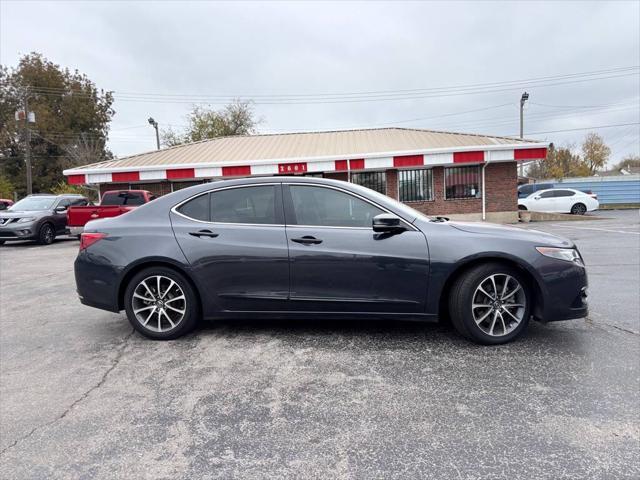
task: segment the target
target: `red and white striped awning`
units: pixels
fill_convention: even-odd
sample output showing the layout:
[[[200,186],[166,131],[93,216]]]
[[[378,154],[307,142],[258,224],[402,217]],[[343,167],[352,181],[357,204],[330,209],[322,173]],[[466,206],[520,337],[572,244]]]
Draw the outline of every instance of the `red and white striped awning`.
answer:
[[[320,158],[276,160],[254,160],[244,163],[222,164],[218,162],[191,164],[130,166],[126,167],[100,168],[93,169],[89,167],[64,170],[70,184],[95,184],[146,181],[179,180],[238,177],[323,172],[380,170],[392,168],[409,168],[463,164],[476,164],[515,161],[531,161],[546,158],[548,143],[519,144],[514,145],[484,146],[480,149],[451,149],[439,151],[411,152],[396,152],[399,154],[368,154],[358,158]]]

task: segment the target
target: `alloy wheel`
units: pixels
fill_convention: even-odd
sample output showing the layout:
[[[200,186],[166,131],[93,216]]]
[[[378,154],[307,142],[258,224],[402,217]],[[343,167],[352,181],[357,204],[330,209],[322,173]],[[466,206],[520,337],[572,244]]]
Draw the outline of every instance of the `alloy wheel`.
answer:
[[[186,296],[178,283],[169,277],[160,275],[155,275],[144,278],[135,288],[131,300],[132,311],[141,326],[150,331],[162,333],[175,329],[183,319],[187,310]]]
[[[53,242],[54,236],[53,230],[51,226],[47,225],[46,225],[42,228],[44,228],[43,236],[45,244],[50,244]]]
[[[511,275],[498,273],[486,277],[477,287],[472,298],[472,310],[475,323],[485,334],[496,337],[504,336],[516,329],[523,319],[526,311],[526,294],[518,280]]]
[[[586,213],[586,206],[582,204],[577,204],[573,206],[572,211],[575,215],[576,214],[582,215]]]

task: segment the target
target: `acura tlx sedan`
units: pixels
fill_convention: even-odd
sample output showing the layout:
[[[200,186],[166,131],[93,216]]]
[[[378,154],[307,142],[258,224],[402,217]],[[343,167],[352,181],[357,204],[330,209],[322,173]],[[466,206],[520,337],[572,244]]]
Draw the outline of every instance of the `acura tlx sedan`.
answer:
[[[482,344],[508,343],[524,332],[531,317],[543,322],[584,317],[587,313],[587,277],[581,256],[572,241],[544,233],[488,224],[450,222],[442,218],[431,219],[388,197],[352,183],[307,177],[245,178],[209,183],[174,192],[119,217],[87,223],[74,269],[81,303],[114,312],[125,310],[133,328],[152,339],[174,339],[193,329],[199,319],[260,318],[391,318],[430,321],[448,317],[462,336]]]

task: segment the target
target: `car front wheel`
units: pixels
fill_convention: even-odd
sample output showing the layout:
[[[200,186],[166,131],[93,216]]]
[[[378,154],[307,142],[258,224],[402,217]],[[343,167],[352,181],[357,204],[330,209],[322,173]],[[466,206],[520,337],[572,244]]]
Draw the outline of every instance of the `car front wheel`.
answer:
[[[137,331],[150,338],[160,340],[169,340],[177,338],[191,331],[197,325],[200,310],[196,295],[192,286],[183,275],[169,268],[161,267],[153,267],[140,272],[133,277],[127,286],[124,299],[127,316],[131,324]]]
[[[50,223],[45,223],[40,229],[38,235],[38,243],[42,245],[48,245],[52,244],[55,239],[55,232],[53,227]]]
[[[502,344],[513,340],[525,330],[529,320],[531,308],[531,297],[528,285],[520,273],[515,268],[497,263],[488,263],[473,267],[458,278],[453,284],[449,298],[449,311],[453,325],[460,334],[475,342],[488,345]]]

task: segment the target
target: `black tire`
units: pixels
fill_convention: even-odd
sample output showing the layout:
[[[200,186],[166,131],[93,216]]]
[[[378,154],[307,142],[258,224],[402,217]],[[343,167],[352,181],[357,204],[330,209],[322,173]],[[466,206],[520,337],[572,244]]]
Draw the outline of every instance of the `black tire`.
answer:
[[[587,207],[582,203],[577,203],[572,206],[571,210],[571,214],[578,215],[583,215],[587,212]]]
[[[0,245],[3,245],[5,242],[5,240],[0,240]]]
[[[143,335],[154,340],[170,340],[178,338],[186,334],[195,328],[200,318],[200,305],[198,297],[190,283],[182,274],[168,267],[151,267],[136,274],[129,282],[126,288],[124,296],[124,305],[128,319],[133,327],[135,329]],[[134,312],[133,304],[134,300],[133,296],[136,289],[143,280],[156,276],[165,277],[174,281],[184,294],[185,299],[184,304],[180,303],[176,305],[183,308],[185,312],[179,323],[169,330],[161,331],[155,331],[143,325]],[[151,306],[151,302],[146,304]]]
[[[476,343],[487,345],[494,345],[508,343],[522,334],[526,329],[529,321],[531,309],[531,298],[529,283],[518,270],[508,265],[495,262],[491,262],[475,266],[463,272],[454,282],[450,290],[448,300],[449,312],[452,323],[458,332],[466,338]],[[492,336],[485,332],[475,321],[472,307],[476,290],[490,275],[508,275],[517,281],[522,289],[522,294],[518,294],[525,300],[522,318],[515,328],[507,333],[499,336]]]
[[[38,233],[37,242],[41,245],[49,245],[53,243],[55,239],[56,233],[55,235],[55,230],[52,224],[48,223],[44,223],[40,228]]]
[[[518,205],[518,210],[524,211],[528,210],[526,206],[522,205]]]

